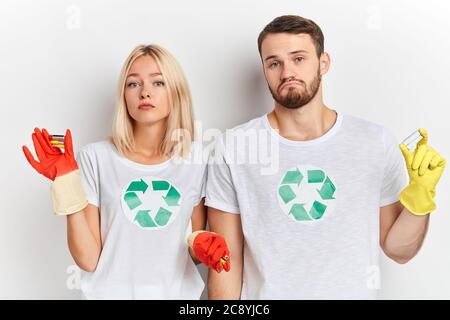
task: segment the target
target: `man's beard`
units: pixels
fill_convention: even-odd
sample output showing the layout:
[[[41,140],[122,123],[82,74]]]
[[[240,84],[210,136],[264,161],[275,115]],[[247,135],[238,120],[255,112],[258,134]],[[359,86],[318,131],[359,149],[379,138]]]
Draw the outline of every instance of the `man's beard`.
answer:
[[[275,101],[282,106],[290,109],[294,109],[299,108],[309,103],[316,95],[319,89],[321,81],[321,76],[319,71],[316,76],[310,84],[309,87],[301,80],[293,80],[301,82],[304,87],[304,93],[300,93],[298,88],[293,87],[289,88],[287,94],[283,95],[273,91],[269,85],[269,89]],[[280,87],[290,80],[288,79],[280,84],[279,88]]]

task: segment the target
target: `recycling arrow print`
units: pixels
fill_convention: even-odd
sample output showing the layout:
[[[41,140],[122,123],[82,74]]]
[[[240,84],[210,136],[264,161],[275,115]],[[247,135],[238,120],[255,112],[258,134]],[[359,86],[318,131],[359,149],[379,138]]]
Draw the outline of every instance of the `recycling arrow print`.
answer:
[[[282,186],[280,186],[278,191],[280,196],[284,202],[284,203],[288,203],[292,200],[295,199],[296,195],[292,189],[289,185],[289,184],[293,184],[294,185],[299,186],[303,178],[303,176],[297,167],[295,170],[290,171],[286,172],[282,182]]]
[[[294,193],[289,185],[281,185],[279,189],[279,194],[284,202],[285,203],[287,203],[296,198],[296,194]]]
[[[286,171],[279,184],[278,189],[278,198],[282,211],[296,221],[308,221],[321,220],[325,215],[325,211],[328,215],[333,212],[336,206],[335,196],[336,188],[331,179],[323,169],[308,164],[306,165],[299,165]]]
[[[166,196],[163,197],[165,201],[168,206],[177,206],[179,205],[179,201],[181,197],[180,193],[172,186],[171,186],[169,190],[166,195]]]
[[[158,230],[171,224],[176,218],[181,209],[182,196],[178,189],[169,181],[161,177],[149,176],[131,179],[122,190],[121,202],[122,208],[126,218],[131,222],[142,229],[149,230]]]
[[[336,190],[336,188],[332,182],[327,176],[325,180],[325,173],[321,170],[308,170],[308,183],[321,183],[324,181],[323,185],[322,185],[321,189],[317,189],[317,191],[323,200],[327,200],[334,199],[333,197],[334,193]]]
[[[330,179],[327,177],[321,189],[316,191],[320,194],[320,195],[323,200],[326,200],[335,199],[333,196],[336,190],[336,188]]]
[[[309,170],[307,171],[308,179],[308,183],[320,183],[324,181],[325,175],[323,171],[321,170]]]
[[[144,194],[148,187],[147,183],[142,179],[139,180],[141,181],[133,181],[129,186],[127,190],[127,192],[130,191],[141,192]]]
[[[140,181],[133,181],[129,186],[124,196],[124,200],[125,200],[130,210],[132,210],[142,204],[142,203],[138,196],[135,192],[141,192],[144,194],[148,187],[148,185],[141,178]]]
[[[172,214],[171,212],[161,207],[160,207],[155,217],[155,219],[156,223],[160,226],[165,226],[169,220]]]
[[[297,186],[300,185],[301,182],[303,178],[303,176],[297,167],[296,169],[291,171],[287,171],[281,184],[296,184]]]
[[[161,226],[165,226],[169,220],[172,213],[164,208],[160,207],[156,215],[154,221],[152,218],[150,214],[151,210],[139,210],[134,219],[134,220],[138,222],[141,227],[146,228]]]
[[[297,221],[308,220],[315,220],[320,219],[323,215],[325,211],[327,206],[315,200],[310,210],[307,212],[304,206],[304,204],[293,204],[289,213],[289,214],[294,216],[294,217]]]
[[[158,181],[152,181],[152,187],[154,191],[168,190],[170,186],[169,182],[168,182],[164,180],[160,180]]]
[[[155,223],[149,214],[149,212],[152,210],[139,210],[134,219],[136,221],[137,221],[140,226],[145,228],[152,227],[156,227],[156,225]]]

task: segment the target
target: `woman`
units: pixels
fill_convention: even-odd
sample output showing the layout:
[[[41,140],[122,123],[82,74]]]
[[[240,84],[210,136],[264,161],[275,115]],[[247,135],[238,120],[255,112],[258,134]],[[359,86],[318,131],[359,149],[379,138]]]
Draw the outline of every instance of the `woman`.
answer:
[[[125,62],[119,80],[118,100],[111,139],[86,145],[74,158],[70,129],[66,132],[63,152],[52,143],[52,136],[45,130],[35,129],[32,138],[40,163],[35,160],[27,147],[23,147],[26,158],[37,171],[52,180],[52,198],[55,214],[67,216],[67,226],[69,250],[78,266],[83,270],[81,288],[84,299],[198,299],[203,291],[204,284],[193,261],[197,259],[218,271],[230,269],[229,251],[223,238],[214,233],[203,231],[206,224],[206,214],[203,202],[206,173],[206,161],[198,161],[202,143],[194,141],[194,122],[190,91],[180,66],[168,51],[156,45],[141,45],[134,49]],[[188,246],[186,240],[190,234],[192,246]]]

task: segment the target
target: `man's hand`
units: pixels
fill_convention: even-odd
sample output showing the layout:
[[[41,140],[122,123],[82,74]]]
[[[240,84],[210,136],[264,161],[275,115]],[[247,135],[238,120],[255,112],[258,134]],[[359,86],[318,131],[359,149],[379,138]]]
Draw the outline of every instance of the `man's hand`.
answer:
[[[418,142],[416,150],[412,153],[404,144],[400,144],[400,148],[404,157],[410,180],[409,185],[401,192],[400,201],[410,212],[416,215],[425,215],[435,210],[436,206],[434,200],[435,192],[435,188],[444,170],[447,161],[434,150],[434,149],[427,145],[428,139],[428,134],[422,127],[419,131],[423,138]]]

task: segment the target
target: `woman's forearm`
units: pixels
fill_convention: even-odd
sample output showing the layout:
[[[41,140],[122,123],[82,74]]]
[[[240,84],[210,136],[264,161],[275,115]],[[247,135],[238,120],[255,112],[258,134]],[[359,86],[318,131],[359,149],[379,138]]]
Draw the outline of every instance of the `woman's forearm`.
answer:
[[[95,270],[101,253],[101,245],[95,237],[89,227],[89,225],[85,216],[85,209],[67,216],[67,234],[69,250],[73,258],[79,267],[87,272],[91,272]]]

